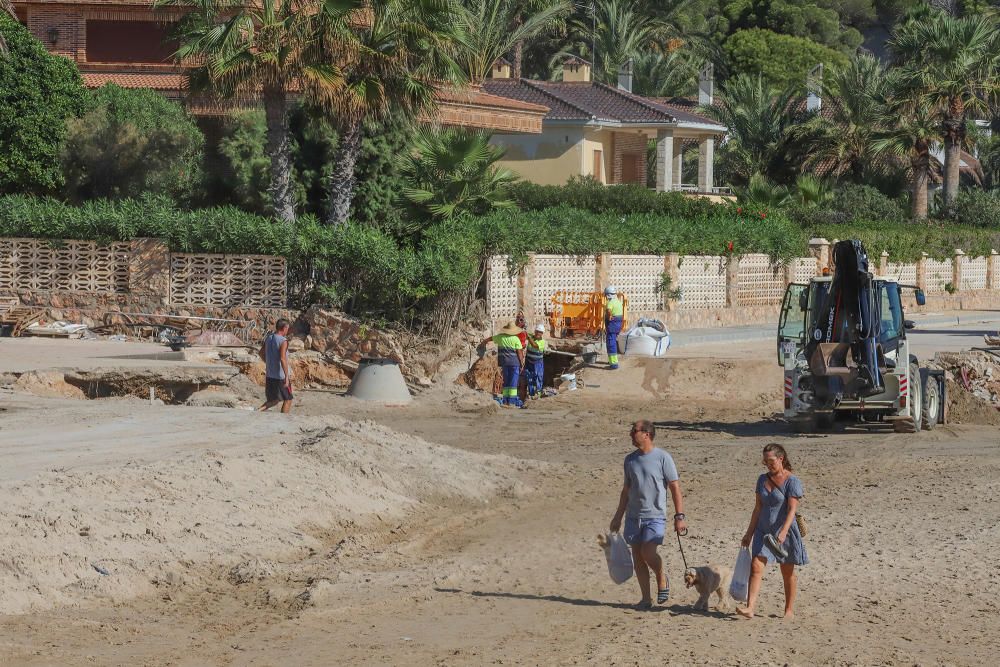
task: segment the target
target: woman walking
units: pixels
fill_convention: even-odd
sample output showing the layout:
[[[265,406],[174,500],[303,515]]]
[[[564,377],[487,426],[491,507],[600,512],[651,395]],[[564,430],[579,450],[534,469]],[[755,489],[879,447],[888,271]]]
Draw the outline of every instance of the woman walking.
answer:
[[[802,483],[792,472],[792,466],[784,447],[774,442],[763,448],[763,463],[767,471],[758,478],[756,486],[756,500],[748,528],[740,543],[745,547],[750,546],[753,557],[749,582],[747,606],[737,608],[737,613],[746,618],[753,618],[764,571],[767,565],[778,561],[784,584],[785,600],[784,619],[791,619],[797,590],[795,566],[809,563],[800,531],[795,518],[798,505],[803,495]],[[782,549],[775,550],[766,544],[765,537],[773,535]],[[774,551],[785,551],[787,555],[783,556]]]

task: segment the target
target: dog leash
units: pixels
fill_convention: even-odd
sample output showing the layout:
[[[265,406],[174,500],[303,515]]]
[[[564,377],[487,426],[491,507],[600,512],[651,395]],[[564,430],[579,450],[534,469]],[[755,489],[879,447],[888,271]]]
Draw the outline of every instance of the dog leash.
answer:
[[[686,558],[684,552],[681,540],[681,536],[687,534],[687,530],[686,527],[682,534],[681,532],[676,532],[678,544],[684,565],[685,571],[689,569],[686,562]]]

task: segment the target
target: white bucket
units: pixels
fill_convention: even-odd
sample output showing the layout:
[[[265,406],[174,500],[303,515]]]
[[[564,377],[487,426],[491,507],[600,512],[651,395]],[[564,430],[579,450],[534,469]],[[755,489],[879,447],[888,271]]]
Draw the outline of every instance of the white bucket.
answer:
[[[563,374],[561,377],[561,388],[564,384],[569,392],[577,389],[576,378],[576,374]]]

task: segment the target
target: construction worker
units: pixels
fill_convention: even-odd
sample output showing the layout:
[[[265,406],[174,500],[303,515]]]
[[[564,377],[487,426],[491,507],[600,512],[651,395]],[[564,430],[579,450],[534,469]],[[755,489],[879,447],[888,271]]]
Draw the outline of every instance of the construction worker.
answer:
[[[525,350],[518,335],[523,332],[514,322],[510,322],[501,329],[500,333],[484,340],[479,347],[483,347],[492,341],[498,348],[498,363],[501,368],[503,380],[502,399],[501,404],[506,406],[523,407],[523,403],[518,396],[518,389],[521,370],[524,364]]]
[[[608,357],[609,368],[613,370],[619,368],[618,360],[617,337],[621,331],[623,324],[624,307],[622,302],[617,296],[617,291],[615,287],[609,286],[603,291],[606,298],[605,313],[606,346]]]
[[[541,397],[544,377],[544,359],[547,343],[544,339],[545,327],[542,323],[535,327],[533,334],[528,337],[528,344],[525,354],[525,368],[527,379],[527,394],[532,400]]]

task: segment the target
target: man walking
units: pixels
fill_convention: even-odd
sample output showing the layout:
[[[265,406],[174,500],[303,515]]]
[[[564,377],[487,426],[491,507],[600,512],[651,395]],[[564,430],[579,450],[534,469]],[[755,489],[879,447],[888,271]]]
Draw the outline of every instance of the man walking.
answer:
[[[291,386],[290,372],[288,358],[288,345],[287,336],[290,326],[289,321],[283,318],[276,321],[274,331],[269,333],[265,338],[259,351],[260,358],[265,362],[266,370],[265,389],[266,401],[258,410],[265,411],[279,403],[282,404],[281,413],[290,413],[293,396]]]
[[[617,295],[616,287],[609,286],[603,291],[606,299],[604,318],[605,322],[606,340],[609,368],[613,370],[619,368],[618,357],[617,338],[623,327],[624,305]]]
[[[653,605],[649,575],[651,569],[656,579],[658,604],[665,604],[669,597],[669,581],[657,548],[664,540],[666,513],[666,492],[669,488],[675,511],[673,524],[675,533],[684,533],[686,529],[682,495],[676,467],[670,454],[654,446],[655,427],[650,420],[639,420],[633,424],[629,435],[636,450],[627,455],[624,461],[624,481],[619,504],[610,525],[610,531],[617,532],[621,528],[624,515],[624,538],[632,549],[635,571],[643,597],[636,607],[642,610],[651,609]]]

